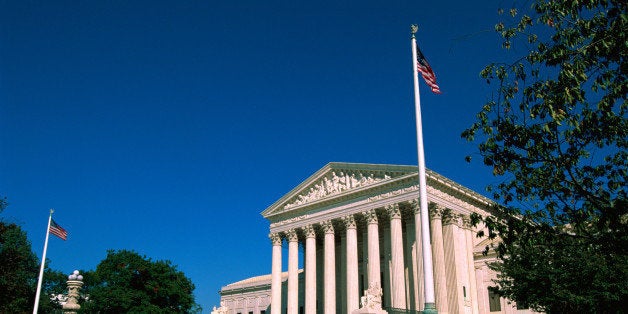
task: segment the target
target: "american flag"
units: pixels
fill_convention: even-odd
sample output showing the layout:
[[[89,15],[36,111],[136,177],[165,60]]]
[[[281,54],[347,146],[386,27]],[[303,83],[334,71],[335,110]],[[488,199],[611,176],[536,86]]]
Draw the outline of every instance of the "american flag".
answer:
[[[66,230],[60,226],[53,220],[51,220],[50,229],[49,228],[50,233],[54,234],[55,235],[63,240],[67,240],[67,236],[68,234]]]
[[[436,83],[436,78],[434,72],[417,45],[417,64],[418,72],[420,72],[426,83],[431,89],[433,93],[440,94],[441,92],[439,87]]]

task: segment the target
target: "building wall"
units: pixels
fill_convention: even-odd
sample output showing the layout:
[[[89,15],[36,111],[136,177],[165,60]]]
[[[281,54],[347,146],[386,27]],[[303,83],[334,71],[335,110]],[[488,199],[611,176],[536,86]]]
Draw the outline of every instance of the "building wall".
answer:
[[[314,229],[316,242],[316,305],[305,309],[305,290],[313,287],[304,281],[304,273],[298,275],[297,293],[291,304],[298,304],[293,313],[323,313],[327,303],[333,307],[326,313],[349,313],[355,310],[347,307],[361,297],[372,282],[383,290],[382,305],[386,308],[395,307],[415,311],[423,310],[425,294],[421,236],[426,235],[421,230],[416,167],[407,166],[331,163],[320,170],[265,210],[262,215],[269,220],[273,248],[288,247],[288,265],[282,265],[282,270],[291,269],[308,259],[303,249],[308,232],[310,240]],[[440,313],[492,313],[488,292],[491,280],[496,275],[488,270],[485,258],[476,254],[479,239],[474,238],[477,229],[469,225],[469,214],[488,215],[489,200],[474,192],[436,173],[428,171],[428,192],[432,262],[434,266],[436,305]],[[264,306],[267,314],[285,314],[288,302],[288,274],[276,271],[261,285],[256,293],[264,294],[264,298],[235,292],[234,285],[227,285],[221,292],[222,298],[233,313],[259,313]],[[347,229],[351,220],[356,220],[351,228],[356,228],[358,259],[357,263],[349,265],[347,257]],[[525,313],[502,299],[494,299],[494,313]],[[330,255],[325,251],[324,238],[333,233],[335,254]],[[358,283],[347,282],[347,273],[358,268]],[[326,286],[325,274],[335,272],[333,286]],[[273,295],[281,298],[281,304],[274,308],[268,306]],[[326,292],[335,290],[334,300],[326,303],[325,296]],[[282,278],[281,285],[273,287],[270,278],[278,278]],[[359,287],[356,295],[351,295],[350,285]],[[370,237],[375,223],[378,238]],[[327,258],[335,258],[333,266],[326,263]],[[369,275],[376,267],[379,260],[379,272]],[[376,253],[370,252],[376,243],[379,249]],[[295,247],[299,248],[295,255]]]

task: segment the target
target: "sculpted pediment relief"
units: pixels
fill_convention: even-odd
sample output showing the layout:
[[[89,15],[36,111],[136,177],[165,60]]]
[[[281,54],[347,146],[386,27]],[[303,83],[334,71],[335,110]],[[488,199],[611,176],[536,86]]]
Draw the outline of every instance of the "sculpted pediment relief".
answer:
[[[302,192],[291,199],[284,207],[284,209],[288,209],[302,205],[342,193],[344,191],[365,186],[386,180],[392,178],[391,174],[385,173],[367,173],[356,171],[348,172],[340,170],[333,171],[314,183]]]
[[[329,163],[264,211],[262,214],[266,217],[317,202],[333,198],[340,195],[345,195],[355,190],[360,190],[369,186],[397,178],[417,171],[414,166],[381,165],[367,164],[343,163]]]

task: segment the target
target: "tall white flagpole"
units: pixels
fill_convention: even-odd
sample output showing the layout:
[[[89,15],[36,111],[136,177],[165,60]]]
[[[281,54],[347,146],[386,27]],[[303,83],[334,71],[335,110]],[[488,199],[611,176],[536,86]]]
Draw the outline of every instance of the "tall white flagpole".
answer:
[[[425,296],[425,304],[423,313],[436,313],[433,272],[432,255],[428,209],[426,179],[425,160],[423,142],[420,100],[417,52],[417,47],[415,34],[419,28],[415,25],[411,25],[411,38],[413,62],[414,85],[415,107],[417,136],[418,158],[419,180],[419,194],[422,240],[422,244]]]
[[[35,299],[34,303],[33,314],[38,314],[38,308],[41,291],[41,287],[42,285],[45,265],[48,242],[50,229],[52,213],[55,211],[51,208],[48,222],[44,247],[42,256],[38,282]]]

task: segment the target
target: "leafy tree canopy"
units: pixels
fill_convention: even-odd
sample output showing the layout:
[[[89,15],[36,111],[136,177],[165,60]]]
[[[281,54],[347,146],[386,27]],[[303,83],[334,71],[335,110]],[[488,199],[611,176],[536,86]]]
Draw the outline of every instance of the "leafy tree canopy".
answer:
[[[496,201],[494,217],[473,217],[484,224],[489,237],[501,239],[495,249],[499,262],[491,266],[502,273],[496,281],[496,289],[502,295],[540,311],[553,312],[615,312],[628,302],[628,148],[628,125],[626,97],[628,92],[628,66],[625,62],[628,54],[628,3],[620,0],[577,0],[567,1],[535,0],[530,7],[516,7],[499,13],[503,19],[495,27],[510,62],[489,64],[480,74],[495,90],[494,96],[478,113],[476,122],[461,135],[469,141],[479,141],[479,150],[485,165],[491,167],[499,182],[487,188]]]
[[[100,262],[95,272],[87,275],[92,279],[85,279],[85,293],[89,294],[89,301],[82,304],[82,308],[89,312],[112,313],[187,313],[198,308],[193,295],[194,285],[184,274],[168,261],[154,261],[135,252],[126,250],[116,251],[110,250],[104,260]]]
[[[31,245],[26,236],[26,233],[16,224],[0,221],[0,313],[20,313],[26,310],[32,310],[34,302],[35,290],[38,271],[38,260],[31,250]]]
[[[32,309],[34,301],[38,267],[38,260],[31,250],[31,245],[26,236],[26,233],[16,224],[6,222],[0,218],[0,313],[20,313]],[[0,213],[4,210],[8,204],[5,198],[0,198]]]

